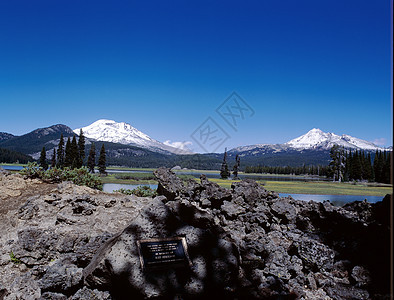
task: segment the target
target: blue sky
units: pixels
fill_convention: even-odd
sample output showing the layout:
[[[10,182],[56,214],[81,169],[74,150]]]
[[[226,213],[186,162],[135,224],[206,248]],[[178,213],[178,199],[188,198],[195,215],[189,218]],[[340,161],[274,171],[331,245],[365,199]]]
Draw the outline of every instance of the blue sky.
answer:
[[[347,134],[387,146],[392,144],[391,55],[391,14],[390,1],[303,1],[138,1],[0,1],[0,131],[19,135],[38,128],[60,123],[76,128],[85,126],[101,118],[127,122],[157,140],[193,141],[191,135],[210,116],[230,137],[223,146],[231,147],[260,143],[282,143],[301,135],[315,127],[338,134]],[[235,91],[255,113],[239,118],[235,130],[215,110]],[[202,151],[194,141],[193,149]]]

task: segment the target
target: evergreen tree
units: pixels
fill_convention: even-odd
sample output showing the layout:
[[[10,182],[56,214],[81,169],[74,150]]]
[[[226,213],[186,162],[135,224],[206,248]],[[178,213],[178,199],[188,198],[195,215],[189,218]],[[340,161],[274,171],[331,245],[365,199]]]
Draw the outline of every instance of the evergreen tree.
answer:
[[[388,152],[384,151],[383,156],[383,162],[381,178],[381,182],[386,183],[390,183],[390,173],[391,157],[390,152]]]
[[[365,172],[364,170],[365,178],[363,178],[371,182],[372,181],[373,181],[374,174],[373,176],[373,170],[371,162],[371,157],[369,152],[368,152],[365,158]]]
[[[71,167],[72,165],[72,154],[70,138],[68,138],[66,144],[65,149],[65,153],[64,166],[67,167]]]
[[[56,148],[53,149],[53,154],[51,160],[51,168],[57,167],[56,166]]]
[[[240,158],[238,154],[237,154],[235,158],[235,162],[236,161],[233,167],[233,171],[234,179],[238,179],[238,173],[240,165]]]
[[[64,166],[64,141],[63,134],[61,134],[60,139],[58,146],[57,155],[57,165],[59,168],[63,168]]]
[[[46,160],[46,154],[45,147],[43,147],[41,152],[40,159],[40,165],[45,171],[48,167],[48,164]]]
[[[98,162],[98,166],[100,174],[106,174],[106,158],[105,147],[103,143],[100,152],[100,154]]]
[[[80,131],[78,143],[78,146],[80,158],[81,167],[85,158],[85,137],[84,137],[82,129],[80,129]]]
[[[384,182],[382,181],[383,179],[382,174],[384,161],[383,160],[383,155],[381,151],[376,151],[374,161],[374,165],[375,181],[378,182]]]
[[[71,144],[71,161],[72,161],[71,165],[72,169],[78,168],[82,167],[82,162],[80,157],[80,153],[78,147],[77,140],[76,142],[76,137],[74,134]]]
[[[353,178],[354,180],[358,180],[362,179],[362,167],[360,157],[360,153],[357,151],[356,150],[352,160],[352,168]]]
[[[223,160],[221,168],[220,175],[222,179],[228,179],[228,178],[230,175],[229,168],[228,170],[228,165],[226,160],[227,156],[227,149],[225,149]]]
[[[345,150],[337,145],[335,145],[331,148],[330,153],[331,161],[329,165],[330,166],[331,176],[332,176],[334,181],[338,180],[339,181],[343,181],[344,177],[345,165]]]
[[[89,153],[87,164],[88,167],[90,172],[93,173],[94,173],[95,163],[95,145],[92,141],[92,144]]]

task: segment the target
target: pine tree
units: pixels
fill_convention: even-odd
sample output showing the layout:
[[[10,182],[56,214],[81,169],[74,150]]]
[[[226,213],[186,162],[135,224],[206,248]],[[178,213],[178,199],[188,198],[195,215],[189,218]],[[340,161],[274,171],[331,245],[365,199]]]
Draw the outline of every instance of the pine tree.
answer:
[[[237,154],[235,158],[235,162],[236,161],[233,167],[233,173],[234,177],[232,178],[237,179],[238,179],[238,173],[240,165],[240,158],[238,154]]]
[[[51,168],[54,168],[56,165],[56,150],[54,147],[53,152],[53,154],[51,160]]]
[[[81,164],[82,167],[83,163],[83,162],[85,158],[85,137],[84,137],[82,129],[80,129],[80,131],[78,143],[79,152]]]
[[[368,152],[366,157],[365,158],[365,176],[364,180],[365,179],[369,181],[373,181],[373,176],[374,178],[373,171],[373,170],[371,162],[371,157],[369,152]]]
[[[344,148],[341,148],[337,145],[335,145],[331,148],[330,153],[331,161],[329,165],[330,167],[330,172],[334,182],[337,178],[338,181],[343,181],[344,177],[345,166],[346,164],[345,152]]]
[[[228,165],[226,160],[227,156],[227,149],[225,149],[223,160],[221,168],[220,175],[222,179],[228,179],[228,178],[230,175],[229,168],[228,170]]]
[[[98,166],[100,174],[106,174],[106,158],[105,147],[103,143],[100,152],[100,154],[98,164]]]
[[[354,180],[354,159],[355,155],[354,153],[350,151],[348,158],[348,168],[349,176],[349,180]]]
[[[356,180],[360,180],[362,177],[362,167],[360,157],[360,153],[362,152],[355,151],[352,161],[353,179]]]
[[[95,145],[96,144],[92,143],[89,153],[87,164],[88,167],[90,172],[93,173],[94,173],[95,163]]]
[[[375,181],[378,182],[382,182],[383,178],[382,174],[384,161],[383,159],[383,155],[381,151],[376,151],[374,161],[374,165]]]
[[[381,179],[383,183],[390,183],[390,163],[391,165],[390,158],[391,157],[390,152],[388,152],[384,151],[383,156],[383,162]]]
[[[57,155],[57,165],[59,168],[63,168],[64,166],[64,141],[63,134],[61,134],[60,139],[58,146]]]
[[[72,169],[78,168],[82,167],[82,162],[80,158],[80,154],[76,140],[76,136],[74,134],[71,144],[71,159],[72,163],[71,164]]]
[[[72,160],[71,145],[70,138],[68,138],[66,144],[65,149],[65,153],[64,166],[67,167],[71,167],[72,165]]]
[[[43,147],[41,152],[40,159],[40,165],[45,171],[48,167],[48,164],[46,160],[46,154],[45,147]]]

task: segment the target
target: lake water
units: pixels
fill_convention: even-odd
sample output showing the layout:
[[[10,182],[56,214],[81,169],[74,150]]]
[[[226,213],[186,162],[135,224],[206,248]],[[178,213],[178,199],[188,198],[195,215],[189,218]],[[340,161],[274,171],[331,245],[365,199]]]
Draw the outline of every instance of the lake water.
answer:
[[[0,163],[0,168],[3,168],[5,170],[14,170],[18,171],[23,169],[23,167],[22,166],[10,165],[1,165]]]
[[[279,197],[286,197],[290,195],[293,199],[298,200],[308,201],[312,200],[318,202],[322,202],[328,200],[335,206],[342,206],[347,203],[355,201],[362,201],[365,199],[371,203],[375,203],[379,201],[382,201],[383,197],[379,196],[372,196],[338,195],[326,195],[304,194],[295,194],[279,193]],[[140,184],[136,185],[130,184],[121,184],[107,183],[103,185],[103,190],[106,192],[112,192],[121,188],[128,189],[134,189],[139,186],[143,186],[146,185],[153,189],[157,189],[157,184]]]

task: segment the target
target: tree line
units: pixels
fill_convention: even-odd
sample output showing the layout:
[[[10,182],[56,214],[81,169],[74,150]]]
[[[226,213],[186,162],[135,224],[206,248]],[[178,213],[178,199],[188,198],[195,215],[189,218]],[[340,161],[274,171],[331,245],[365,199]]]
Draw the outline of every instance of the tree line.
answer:
[[[75,169],[86,166],[92,174],[93,173],[96,165],[96,155],[95,144],[92,142],[87,160],[85,160],[85,137],[81,128],[79,136],[78,143],[75,134],[71,140],[69,136],[65,144],[63,134],[61,134],[58,146],[53,149],[53,153],[50,162],[50,167],[55,168],[62,169],[66,168]],[[106,173],[106,156],[104,143],[102,145],[97,165],[101,175]],[[46,157],[46,152],[45,147],[43,147],[41,153],[39,161],[40,161],[40,166],[45,170],[49,168],[49,163]]]
[[[267,166],[260,165],[256,166],[245,166],[245,173],[266,173],[271,174],[294,175],[311,175],[326,176],[328,173],[328,166],[324,166],[320,165],[314,166],[313,165],[307,166],[305,165],[296,167],[288,166]]]
[[[386,183],[390,183],[391,152],[377,150],[374,155],[367,151],[346,149],[335,144],[330,151],[330,155],[331,161],[328,166],[320,165],[305,165],[297,167],[287,166],[265,166],[261,165],[255,166],[245,166],[245,173],[264,173],[273,174],[296,175],[311,175],[326,176],[327,178],[331,178],[335,181],[345,181],[364,180],[372,182]]]
[[[376,150],[373,159],[371,153],[359,150],[354,151],[345,149],[336,145],[331,148],[330,153],[331,161],[329,165],[329,172],[328,177],[333,178],[334,181],[343,181],[364,180],[372,182],[390,183],[391,151],[384,151]]]
[[[3,148],[0,148],[0,163],[20,163],[24,164],[34,160],[33,158],[29,156],[19,152]]]

